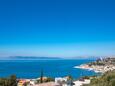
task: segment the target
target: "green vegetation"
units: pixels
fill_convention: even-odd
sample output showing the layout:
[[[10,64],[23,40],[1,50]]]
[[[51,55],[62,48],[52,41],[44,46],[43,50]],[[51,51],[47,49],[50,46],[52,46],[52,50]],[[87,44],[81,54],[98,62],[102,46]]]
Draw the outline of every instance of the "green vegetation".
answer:
[[[109,72],[111,71],[108,72],[103,75],[99,77],[94,78],[91,80],[91,84],[89,85],[83,85],[86,86],[115,86],[115,71],[113,71]]]
[[[9,76],[11,77],[5,78],[0,78],[0,86],[17,86],[16,76],[14,75]]]
[[[49,77],[48,76],[45,80],[44,77],[43,78],[44,74],[43,68],[40,72],[41,72],[40,79],[41,80],[37,80],[37,83],[41,83],[46,82],[54,81],[54,79]]]
[[[70,75],[66,76],[68,77],[68,80],[73,80],[73,77]]]
[[[54,79],[50,77],[49,77],[45,80],[43,81],[46,82],[54,81]]]
[[[87,65],[91,66],[93,65],[104,66],[105,64],[106,63],[99,61],[101,62],[97,61],[96,62],[92,62]]]
[[[90,79],[90,77],[88,76],[85,76],[81,78],[85,79]]]
[[[104,58],[103,60],[99,59],[94,62],[89,63],[88,65],[90,66],[94,65],[103,66],[107,64],[111,65],[115,65],[115,58]]]

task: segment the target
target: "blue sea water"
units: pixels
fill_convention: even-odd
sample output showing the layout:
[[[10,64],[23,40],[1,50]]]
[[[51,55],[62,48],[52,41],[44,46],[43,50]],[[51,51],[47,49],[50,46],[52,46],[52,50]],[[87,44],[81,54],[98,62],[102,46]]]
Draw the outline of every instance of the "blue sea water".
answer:
[[[77,60],[74,59],[70,60],[11,60],[13,61],[9,60],[3,60],[5,61],[1,60],[0,63],[0,77],[6,77],[11,75],[14,74],[18,77],[16,78],[28,78],[33,79],[31,78],[36,78],[40,77],[41,70],[43,70],[44,76],[55,77],[63,77],[69,75],[70,75],[74,78],[76,79],[83,76],[90,76],[95,75],[97,74],[93,71],[91,71],[80,69],[74,68],[74,66],[75,66],[86,63],[94,61],[95,60]]]

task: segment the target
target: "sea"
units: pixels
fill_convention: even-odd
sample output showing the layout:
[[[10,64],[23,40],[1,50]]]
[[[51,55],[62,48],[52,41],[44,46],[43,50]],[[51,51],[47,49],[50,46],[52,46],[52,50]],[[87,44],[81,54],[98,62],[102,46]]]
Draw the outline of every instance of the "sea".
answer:
[[[39,78],[41,74],[41,72],[43,72],[43,76],[55,78],[56,77],[64,77],[70,75],[75,79],[77,79],[84,76],[91,76],[98,75],[93,71],[92,71],[81,69],[74,68],[74,67],[79,65],[84,64],[91,62],[95,61],[94,60],[86,59],[65,59],[57,60],[59,59],[55,60],[49,60],[45,59],[47,60],[0,60],[0,77],[7,77],[11,75],[15,75],[14,74],[18,77],[16,78],[31,79]]]

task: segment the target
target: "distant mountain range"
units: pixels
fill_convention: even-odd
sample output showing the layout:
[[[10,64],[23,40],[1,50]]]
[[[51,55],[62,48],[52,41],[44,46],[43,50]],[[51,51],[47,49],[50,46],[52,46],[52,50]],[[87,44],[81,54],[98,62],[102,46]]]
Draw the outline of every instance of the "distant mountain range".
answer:
[[[10,56],[9,59],[12,60],[43,60],[47,59],[48,61],[48,59],[52,60],[57,59],[61,59],[63,58],[55,57],[40,57],[28,56]]]
[[[3,57],[5,58],[1,57],[0,60],[56,60],[61,59],[59,60],[64,59],[87,59],[91,60],[94,59],[94,60],[100,57],[92,56],[83,56],[69,57],[44,57],[30,56],[11,56],[7,57]]]

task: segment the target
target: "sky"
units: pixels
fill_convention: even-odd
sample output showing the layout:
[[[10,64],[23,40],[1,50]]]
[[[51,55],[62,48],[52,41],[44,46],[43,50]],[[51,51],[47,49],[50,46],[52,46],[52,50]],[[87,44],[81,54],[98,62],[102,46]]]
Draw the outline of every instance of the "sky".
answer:
[[[40,56],[61,57],[66,57],[85,56],[114,56],[115,54],[115,1],[113,0],[0,0],[0,57],[17,56]]]

